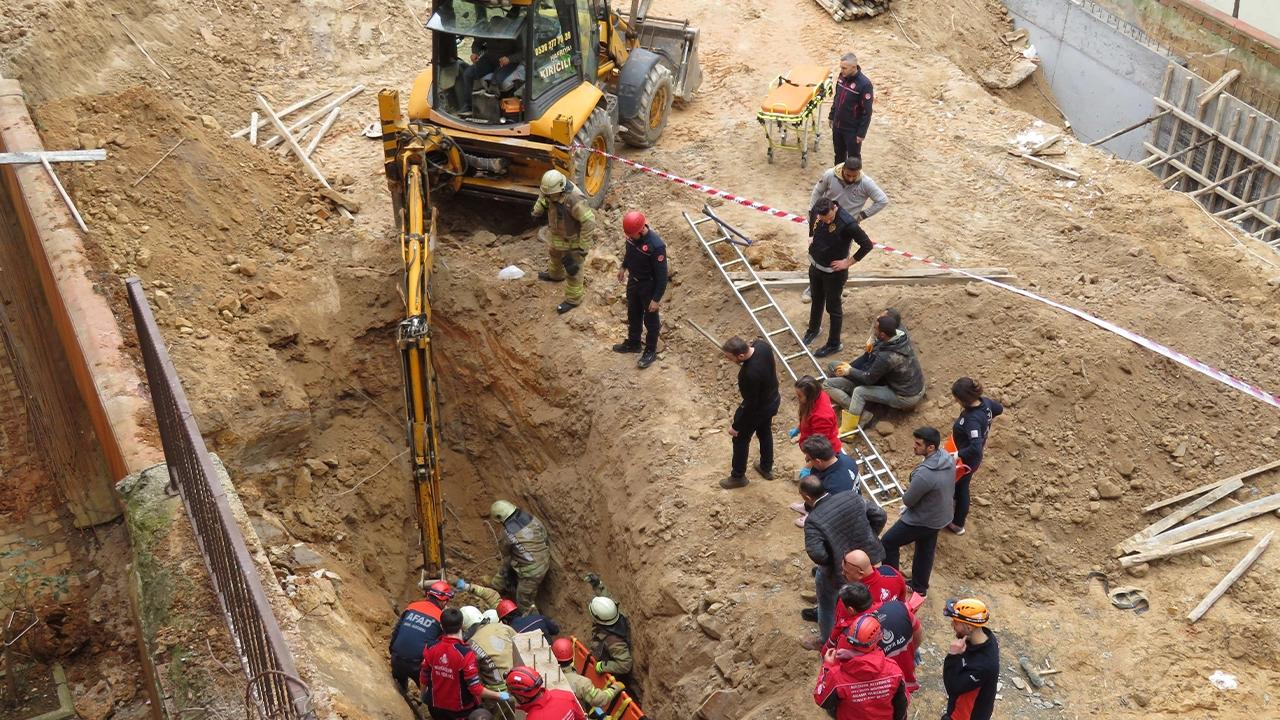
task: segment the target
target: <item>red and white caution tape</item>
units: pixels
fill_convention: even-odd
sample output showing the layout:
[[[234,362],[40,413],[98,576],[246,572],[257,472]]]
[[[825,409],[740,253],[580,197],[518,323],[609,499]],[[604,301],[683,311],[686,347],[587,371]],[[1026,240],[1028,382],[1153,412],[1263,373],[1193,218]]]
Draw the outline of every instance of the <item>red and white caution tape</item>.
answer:
[[[876,242],[874,246],[879,250],[964,276],[976,281],[997,287],[1070,314],[1250,396],[1280,410],[1280,398],[1259,388],[1167,346],[1088,313],[1015,286],[968,272],[911,252]],[[712,197],[717,197],[789,222],[804,224],[808,222],[807,216],[786,211],[695,181],[612,154],[581,146],[575,146],[571,149],[585,149],[676,184],[684,185]]]

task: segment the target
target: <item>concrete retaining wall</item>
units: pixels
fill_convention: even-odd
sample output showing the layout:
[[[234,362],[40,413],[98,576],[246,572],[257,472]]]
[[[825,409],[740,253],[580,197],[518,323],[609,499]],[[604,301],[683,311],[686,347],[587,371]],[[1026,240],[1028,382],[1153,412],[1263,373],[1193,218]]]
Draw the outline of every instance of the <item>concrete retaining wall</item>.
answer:
[[[1059,103],[1071,122],[1077,137],[1088,142],[1142,119],[1152,112],[1152,97],[1159,93],[1168,58],[1126,35],[1071,0],[1005,0],[1017,28],[1026,28],[1043,64],[1043,70]],[[1147,134],[1139,130],[1106,143],[1103,147],[1123,158],[1140,161],[1146,154],[1141,144]]]

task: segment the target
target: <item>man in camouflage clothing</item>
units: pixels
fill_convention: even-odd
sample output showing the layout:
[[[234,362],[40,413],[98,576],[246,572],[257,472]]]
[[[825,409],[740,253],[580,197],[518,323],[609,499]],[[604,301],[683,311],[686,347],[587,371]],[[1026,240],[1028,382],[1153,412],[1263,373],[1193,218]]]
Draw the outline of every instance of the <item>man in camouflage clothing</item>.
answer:
[[[564,314],[581,304],[585,295],[584,274],[587,253],[593,244],[596,227],[595,217],[585,195],[559,171],[552,169],[544,173],[540,186],[540,195],[533,207],[532,214],[535,218],[547,217],[547,225],[539,231],[539,237],[548,244],[549,260],[548,269],[537,274],[540,280],[551,282],[567,281],[564,299],[556,308],[558,313]]]
[[[536,612],[536,595],[550,565],[549,537],[544,525],[529,513],[519,509],[509,501],[499,500],[493,503],[490,509],[490,519],[502,525],[502,531],[498,536],[503,564],[489,585],[504,595],[513,596],[521,612],[527,614]]]

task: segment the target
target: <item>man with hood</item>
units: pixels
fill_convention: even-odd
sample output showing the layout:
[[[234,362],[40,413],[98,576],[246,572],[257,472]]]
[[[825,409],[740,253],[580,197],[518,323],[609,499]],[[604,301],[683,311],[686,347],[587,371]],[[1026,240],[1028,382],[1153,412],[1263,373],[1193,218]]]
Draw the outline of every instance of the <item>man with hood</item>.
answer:
[[[875,335],[876,341],[870,352],[869,362],[837,365],[834,369],[835,375],[825,383],[825,388],[832,401],[845,411],[839,431],[842,435],[859,427],[867,427],[875,416],[864,408],[869,401],[901,409],[909,409],[920,403],[925,393],[925,378],[913,345],[907,333],[899,333],[899,320],[890,314],[877,317]]]
[[[954,510],[955,462],[953,456],[940,447],[942,437],[936,428],[925,426],[913,431],[913,454],[924,459],[910,474],[910,483],[904,493],[902,515],[881,539],[884,550],[884,564],[900,569],[900,547],[909,544],[915,544],[909,587],[922,597],[926,596],[935,553],[938,532],[950,523]]]

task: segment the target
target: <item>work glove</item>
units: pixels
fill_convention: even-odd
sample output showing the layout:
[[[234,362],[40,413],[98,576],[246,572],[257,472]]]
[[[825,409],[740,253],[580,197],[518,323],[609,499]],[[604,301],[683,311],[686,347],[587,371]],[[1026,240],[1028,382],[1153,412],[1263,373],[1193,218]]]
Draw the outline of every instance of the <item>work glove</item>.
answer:
[[[511,702],[511,696],[509,692],[505,691],[501,691],[499,694],[499,700],[503,702],[507,703]]]
[[[600,583],[600,579],[598,575],[594,573],[589,573],[583,576],[583,580],[589,583],[593,588],[598,586]]]
[[[460,578],[455,581],[454,585],[455,589],[461,592],[465,592],[470,588],[470,584],[462,578]]]
[[[797,437],[799,433],[799,427],[793,427],[787,431],[788,437],[793,438],[793,439]]]
[[[589,713],[588,713],[587,717],[593,719],[600,719],[607,718],[607,716],[602,708],[597,707],[593,707]]]
[[[595,664],[595,669],[598,674],[602,674],[605,672],[604,667],[604,661],[597,661]]]
[[[835,369],[835,374],[841,377],[845,376],[851,368],[850,364],[846,362],[841,362],[836,364]]]

